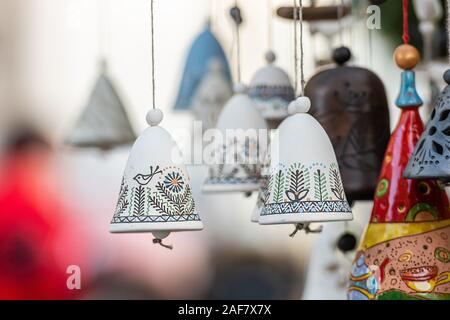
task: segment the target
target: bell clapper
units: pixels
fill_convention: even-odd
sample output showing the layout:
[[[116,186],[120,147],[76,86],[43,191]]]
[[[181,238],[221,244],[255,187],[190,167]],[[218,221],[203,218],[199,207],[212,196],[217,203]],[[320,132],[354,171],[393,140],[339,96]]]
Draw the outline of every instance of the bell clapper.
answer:
[[[323,226],[320,226],[316,229],[311,229],[310,227],[310,223],[297,223],[294,230],[289,236],[292,238],[296,235],[298,231],[304,230],[306,234],[311,233],[321,233],[323,229]]]
[[[169,236],[170,232],[171,231],[155,231],[151,233],[154,235],[153,244],[158,244],[163,247],[172,251],[173,247],[172,245],[168,245],[163,243],[162,240]]]

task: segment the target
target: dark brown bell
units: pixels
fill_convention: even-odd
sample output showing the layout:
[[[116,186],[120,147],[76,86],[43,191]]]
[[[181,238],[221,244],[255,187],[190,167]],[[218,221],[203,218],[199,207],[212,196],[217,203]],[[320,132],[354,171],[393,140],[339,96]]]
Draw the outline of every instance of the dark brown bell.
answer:
[[[347,197],[349,201],[364,200],[372,200],[384,155],[390,135],[390,126],[388,104],[383,83],[374,73],[364,68],[343,65],[352,57],[349,48],[341,47],[334,51],[333,58],[338,66],[321,71],[312,77],[306,86],[305,93],[311,100],[312,104],[310,112],[321,124],[329,135],[335,150],[340,168]]]

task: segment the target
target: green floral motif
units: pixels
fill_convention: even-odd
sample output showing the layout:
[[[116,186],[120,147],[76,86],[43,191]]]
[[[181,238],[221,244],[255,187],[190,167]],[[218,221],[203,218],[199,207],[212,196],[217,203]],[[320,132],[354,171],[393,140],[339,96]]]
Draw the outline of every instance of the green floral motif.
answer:
[[[273,179],[274,179],[274,185],[273,200],[275,203],[279,203],[283,201],[285,178],[284,172],[280,169],[275,175]]]
[[[328,195],[326,185],[327,183],[325,174],[319,169],[317,169],[314,173],[314,183],[315,181],[314,187],[314,191],[315,199],[319,201],[323,201],[327,199]]]

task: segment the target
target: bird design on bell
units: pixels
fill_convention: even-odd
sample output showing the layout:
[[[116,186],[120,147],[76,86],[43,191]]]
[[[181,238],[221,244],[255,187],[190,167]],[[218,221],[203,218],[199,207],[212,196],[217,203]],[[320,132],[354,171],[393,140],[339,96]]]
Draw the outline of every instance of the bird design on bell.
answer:
[[[347,220],[352,220],[352,211],[347,201],[332,144],[325,131],[315,118],[308,114],[311,104],[309,98],[303,96],[290,103],[288,110],[290,115],[281,123],[271,142],[271,152],[270,177],[268,183],[268,195],[260,212],[259,223],[263,225],[274,224],[294,224],[296,227],[291,237],[299,230],[303,230],[307,232],[320,232],[321,228],[314,230],[310,228],[310,223]]]
[[[397,64],[402,70],[400,92],[395,104],[401,109],[400,119],[392,134],[385,155],[375,196],[371,219],[358,249],[358,253],[353,265],[348,292],[348,298],[354,300],[383,299],[450,299],[450,271],[448,262],[450,262],[450,218],[449,203],[444,189],[434,180],[411,180],[403,178],[403,173],[414,148],[424,130],[418,109],[423,104],[415,88],[415,74],[413,69],[420,60],[419,52],[412,45],[404,44],[396,49],[394,56]],[[378,270],[378,276],[374,277],[373,270]]]
[[[146,118],[149,125],[135,142],[131,150],[124,172],[115,213],[110,224],[110,233],[139,233],[148,232],[154,235],[154,243],[159,244],[167,248],[173,248],[161,242],[172,232],[202,230],[203,226],[201,219],[196,210],[187,172],[181,161],[181,152],[169,133],[159,125],[163,118],[163,113],[158,109],[149,110]]]
[[[450,69],[445,72],[443,77],[447,85],[440,94],[435,104],[429,120],[423,133],[409,161],[407,168],[405,169],[404,176],[411,179],[438,179],[448,185],[450,182],[450,91]]]

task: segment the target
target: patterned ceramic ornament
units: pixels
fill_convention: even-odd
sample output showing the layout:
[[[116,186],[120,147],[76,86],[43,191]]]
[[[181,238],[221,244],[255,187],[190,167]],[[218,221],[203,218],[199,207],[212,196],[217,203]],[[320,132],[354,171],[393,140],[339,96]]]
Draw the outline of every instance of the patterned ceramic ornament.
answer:
[[[310,113],[317,119],[324,128],[330,138],[335,150],[347,197],[351,202],[361,200],[372,200],[384,155],[390,135],[390,122],[387,98],[383,83],[376,74],[364,68],[345,65],[351,57],[351,51],[344,46],[333,51],[333,59],[337,66],[320,71],[309,80],[305,88],[305,95],[311,99],[312,104]]]
[[[271,51],[266,53],[266,60],[268,65],[257,71],[250,84],[249,95],[255,103],[265,119],[274,120],[283,119],[288,116],[287,110],[289,103],[295,99],[294,89],[287,73],[282,69],[274,65],[276,58],[275,54]]]
[[[326,133],[317,120],[307,113],[310,107],[310,100],[305,97],[301,97],[289,105],[290,116],[282,122],[271,144],[271,162],[270,169],[271,173],[268,183],[268,195],[260,214],[259,224],[297,224],[324,221],[352,220],[352,212],[346,198],[338,166],[332,145]]]
[[[225,77],[229,87],[232,87],[232,81],[230,69],[226,56],[222,47],[217,39],[212,32],[209,21],[203,32],[198,35],[192,45],[188,54],[177,98],[175,104],[174,109],[179,111],[188,110],[193,108],[193,99],[202,80],[208,71],[209,65],[212,60],[219,61],[222,66]]]
[[[450,86],[448,84],[438,97],[428,123],[414,151],[404,172],[405,177],[413,179],[439,179],[443,181],[447,184],[450,182]],[[445,81],[450,84],[450,70],[447,70],[443,77]]]
[[[66,140],[67,144],[77,147],[94,147],[102,149],[109,149],[126,144],[130,144],[137,138],[130,123],[128,116],[115,88],[106,72],[106,65],[103,64],[102,71],[93,90],[88,104],[82,113],[75,126],[70,133]]]
[[[210,61],[208,71],[201,81],[193,99],[193,109],[195,116],[198,121],[202,121],[202,127],[204,130],[212,128],[216,125],[219,115],[223,107],[231,97],[233,93],[231,85],[224,72],[224,68],[221,64],[220,60],[214,59]]]
[[[424,130],[418,109],[423,104],[416,91],[414,71],[410,70],[419,62],[419,52],[411,45],[403,45],[396,49],[395,57],[397,64],[403,69],[400,93],[396,103],[401,110],[400,118],[396,128],[392,134],[384,159],[377,189],[375,194],[371,220],[360,245],[352,267],[347,297],[354,300],[381,299],[450,299],[450,217],[449,204],[444,188],[435,180],[409,180],[401,177],[416,144]]]
[[[204,227],[196,210],[188,175],[185,168],[181,163],[181,153],[171,136],[167,131],[158,125],[162,119],[162,113],[158,108],[149,112],[146,119],[150,126],[146,129],[136,141],[132,148],[125,170],[115,213],[110,225],[110,232],[114,233],[147,232],[152,232],[157,240],[164,239],[170,232],[179,231],[200,230]]]
[[[210,165],[208,177],[203,187],[203,192],[250,192],[258,190],[261,176],[261,161],[258,160],[264,157],[264,147],[259,144],[259,132],[262,130],[267,133],[267,124],[248,95],[246,86],[238,84],[235,89],[235,95],[228,101],[219,117],[217,128],[220,132],[223,139],[222,143],[218,144],[215,151],[218,155],[219,160],[217,163]],[[244,133],[237,140],[234,135],[240,132]],[[235,161],[226,161],[232,157]]]

